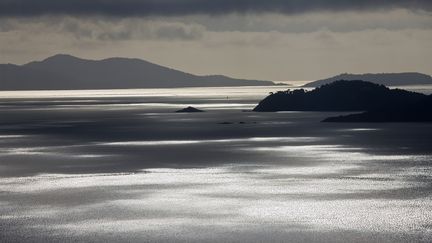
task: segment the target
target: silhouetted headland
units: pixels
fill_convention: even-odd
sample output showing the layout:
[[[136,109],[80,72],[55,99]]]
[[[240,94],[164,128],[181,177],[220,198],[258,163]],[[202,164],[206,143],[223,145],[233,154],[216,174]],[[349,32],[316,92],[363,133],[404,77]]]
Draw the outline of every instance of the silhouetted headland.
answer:
[[[413,104],[406,105],[402,107],[393,107],[393,106],[382,109],[364,112],[359,114],[352,114],[343,116],[331,117],[322,121],[325,122],[432,122],[432,95],[429,95],[420,101]]]
[[[194,107],[189,106],[189,107],[179,110],[175,111],[178,113],[192,113],[201,112],[205,112],[202,110],[200,110]]]
[[[271,94],[259,103],[253,110],[259,112],[292,111],[366,111],[382,109],[388,109],[388,107],[401,107],[421,101],[427,95],[398,89],[390,89],[385,86],[363,81],[349,81],[341,80],[329,84],[323,85],[311,91],[306,91],[302,89],[294,90],[281,91]]]
[[[350,81],[355,80],[359,80],[368,81],[373,83],[380,84],[388,86],[394,86],[417,85],[432,85],[432,77],[428,75],[420,73],[412,72],[408,72],[404,73],[394,73],[362,74],[350,74],[346,73],[342,74],[329,78],[315,81],[307,84],[302,87],[318,87],[322,85],[331,83],[335,81],[342,80],[348,80]]]
[[[96,89],[115,89],[138,88],[165,88],[188,87],[210,87],[233,86],[251,86],[274,85],[272,81],[249,80],[237,79],[219,75],[199,76],[183,72],[138,59],[124,58],[110,58],[102,60],[87,60],[68,55],[56,55],[41,61],[31,62],[24,65],[4,64],[0,64],[0,90],[47,90]]]

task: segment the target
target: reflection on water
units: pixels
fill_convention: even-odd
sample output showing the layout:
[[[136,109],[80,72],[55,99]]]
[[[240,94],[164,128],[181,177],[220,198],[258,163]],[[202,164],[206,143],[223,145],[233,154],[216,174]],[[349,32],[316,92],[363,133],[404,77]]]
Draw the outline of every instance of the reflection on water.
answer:
[[[320,138],[300,137],[249,137],[251,138],[230,139],[196,140],[182,140],[148,141],[135,141],[115,142],[101,143],[98,145],[107,146],[149,146],[171,145],[192,144],[218,143],[248,142],[272,142],[305,141],[315,141]]]
[[[340,163],[334,161],[306,167],[297,167],[280,165],[234,164],[203,168],[177,169],[173,168],[157,169],[146,169],[141,172],[76,175],[45,174],[29,177],[18,177],[3,179],[2,191],[7,195],[2,208],[2,220],[17,228],[21,234],[32,234],[32,230],[62,236],[68,239],[92,239],[108,233],[115,239],[142,240],[209,240],[213,237],[226,241],[248,240],[266,239],[270,240],[301,239],[310,241],[332,240],[340,241],[362,236],[365,241],[398,240],[404,241],[421,240],[431,240],[428,227],[432,214],[429,183],[431,173],[430,168],[422,175],[427,177],[413,182],[413,174],[404,172],[411,169],[395,168],[389,171],[378,171],[368,174],[368,164],[359,157],[350,157],[350,152],[335,148],[326,152],[320,147],[306,147],[302,149],[329,158],[336,156]],[[376,163],[385,162],[387,157],[381,156]],[[411,161],[412,157],[391,159]],[[23,222],[30,224],[28,228],[21,226]],[[423,161],[430,161],[431,157],[426,157]],[[328,233],[336,234],[330,239]],[[340,160],[341,157],[350,159]]]
[[[265,96],[270,92],[280,90],[285,90],[293,87],[288,85],[283,85],[281,86],[254,86],[232,87],[224,87],[202,88],[198,87],[188,88],[169,88],[147,89],[124,89],[90,90],[69,90],[61,91],[55,90],[33,91],[0,91],[0,97],[5,98],[48,98],[52,99],[61,98],[100,98],[107,97],[111,98],[122,97],[192,97],[212,98],[211,99],[223,97],[235,97],[239,98],[261,96],[259,97]]]
[[[2,100],[0,123],[0,238],[6,242],[88,241],[97,242],[195,241],[232,242],[432,242],[432,215],[432,124],[327,124],[318,121],[335,113],[293,112],[279,113],[254,113],[240,111],[251,107],[263,96],[256,87],[244,88],[219,88],[202,93],[198,88],[184,89],[178,96],[171,90],[145,90],[121,91],[83,91],[67,93],[68,99],[48,91],[42,99],[39,93],[14,93]],[[173,110],[186,105],[206,107],[207,112],[199,114],[176,114]]]

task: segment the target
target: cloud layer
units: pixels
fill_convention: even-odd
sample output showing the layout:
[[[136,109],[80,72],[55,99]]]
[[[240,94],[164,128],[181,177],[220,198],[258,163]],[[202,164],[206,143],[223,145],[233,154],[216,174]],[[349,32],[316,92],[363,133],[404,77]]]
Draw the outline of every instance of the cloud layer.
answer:
[[[0,16],[27,16],[50,15],[88,15],[125,16],[177,16],[193,14],[205,14],[214,15],[230,13],[251,13],[274,12],[288,14],[299,14],[314,11],[333,11],[356,10],[371,10],[404,8],[414,10],[432,11],[432,1],[428,0],[320,0],[249,0],[151,0],[124,0],[120,1],[114,0],[64,0],[60,1],[56,0],[0,0]]]
[[[418,0],[359,0],[355,1],[341,0],[198,0],[61,0],[0,0],[0,63],[23,63],[33,60],[39,60],[58,53],[67,53],[90,59],[97,59],[115,56],[136,57],[196,74],[224,74],[238,78],[285,80],[313,80],[345,72],[353,73],[415,71],[429,73],[432,68],[432,1]]]

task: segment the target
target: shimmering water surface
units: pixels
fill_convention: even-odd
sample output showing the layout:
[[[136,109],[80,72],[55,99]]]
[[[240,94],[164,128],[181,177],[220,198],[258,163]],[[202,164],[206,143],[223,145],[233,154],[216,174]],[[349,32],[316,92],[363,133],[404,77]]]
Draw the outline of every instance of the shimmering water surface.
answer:
[[[432,124],[425,123],[353,124],[319,123],[323,118],[341,113],[300,112],[254,113],[248,111],[269,92],[289,88],[285,87],[240,87],[236,88],[70,91],[0,92],[0,242],[45,242],[49,241],[132,242],[163,241],[174,242],[303,242],[432,242]],[[189,105],[204,109],[205,113],[180,114],[172,112]],[[430,89],[414,87],[428,93]]]

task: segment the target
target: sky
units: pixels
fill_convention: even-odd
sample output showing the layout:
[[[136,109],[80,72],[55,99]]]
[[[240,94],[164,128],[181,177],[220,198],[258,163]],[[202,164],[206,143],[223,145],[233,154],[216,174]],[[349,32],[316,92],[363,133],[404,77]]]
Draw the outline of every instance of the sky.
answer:
[[[324,78],[341,73],[371,73],[412,71],[432,74],[432,1],[428,0],[282,0],[127,0],[120,1],[111,0],[0,0],[0,63],[22,64],[60,53],[69,54],[84,58],[99,59],[116,56],[139,58],[195,74],[225,74],[233,77],[279,81],[312,80]]]

